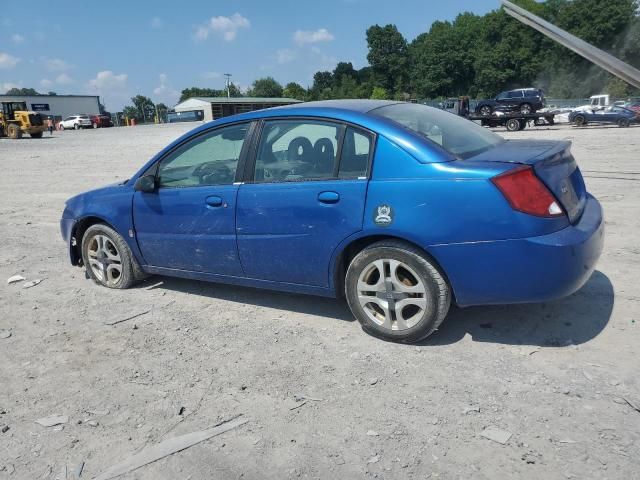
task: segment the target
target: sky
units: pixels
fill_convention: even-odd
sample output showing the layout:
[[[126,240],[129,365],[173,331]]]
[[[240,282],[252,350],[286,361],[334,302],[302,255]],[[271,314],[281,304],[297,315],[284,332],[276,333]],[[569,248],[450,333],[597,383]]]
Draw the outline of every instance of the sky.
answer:
[[[0,94],[13,87],[31,87],[42,93],[54,91],[60,94],[98,94],[108,110],[117,111],[130,102],[130,97],[140,94],[173,107],[182,89],[193,86],[220,89],[225,85],[224,73],[231,73],[233,82],[246,90],[256,78],[271,76],[283,84],[294,80],[305,87],[311,86],[314,73],[320,70],[332,70],[339,61],[352,62],[356,69],[367,65],[366,29],[373,24],[395,24],[408,41],[427,30],[434,20],[453,20],[457,14],[466,11],[483,14],[499,6],[499,0],[317,0],[228,0],[224,2],[216,0],[113,0],[72,2],[67,0],[18,2],[0,0]]]

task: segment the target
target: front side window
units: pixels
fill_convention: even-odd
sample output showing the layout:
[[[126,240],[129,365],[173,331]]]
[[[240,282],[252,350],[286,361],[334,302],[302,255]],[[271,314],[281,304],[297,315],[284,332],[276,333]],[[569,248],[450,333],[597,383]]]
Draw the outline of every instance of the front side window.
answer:
[[[383,117],[393,121],[402,126],[441,146],[446,151],[458,158],[463,159],[469,158],[504,142],[503,138],[473,122],[448,112],[418,104],[398,103],[371,110],[370,114]]]
[[[163,187],[187,187],[230,184],[234,182],[238,163],[249,127],[249,123],[220,128],[202,135],[182,146],[161,161],[158,170],[158,186]]]
[[[328,122],[308,120],[279,120],[267,122],[264,127],[257,153],[254,177],[255,182],[279,182],[328,179],[335,178],[335,169],[337,160],[338,146],[343,132],[344,126]]]

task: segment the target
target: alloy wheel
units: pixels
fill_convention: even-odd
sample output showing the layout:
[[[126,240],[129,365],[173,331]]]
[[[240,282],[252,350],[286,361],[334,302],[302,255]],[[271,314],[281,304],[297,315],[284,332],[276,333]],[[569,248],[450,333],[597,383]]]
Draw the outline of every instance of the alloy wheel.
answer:
[[[89,261],[89,265],[93,273],[99,281],[106,285],[113,286],[117,285],[120,281],[122,276],[122,261],[120,253],[115,243],[106,235],[97,234],[90,239],[87,246],[87,254]]]
[[[427,305],[427,292],[424,282],[416,272],[406,264],[400,261],[392,259],[380,259],[372,262],[363,269],[358,279],[357,288],[358,301],[365,313],[373,322],[386,329],[394,331],[406,330],[416,325],[423,316]]]

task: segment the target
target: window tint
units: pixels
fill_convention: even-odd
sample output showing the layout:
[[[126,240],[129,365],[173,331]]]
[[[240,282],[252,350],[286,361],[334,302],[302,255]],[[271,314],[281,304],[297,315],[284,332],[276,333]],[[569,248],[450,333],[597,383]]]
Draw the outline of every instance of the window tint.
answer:
[[[370,136],[359,131],[351,127],[348,127],[345,134],[341,155],[340,165],[338,178],[353,178],[366,177],[368,167],[371,148],[371,140]]]
[[[509,92],[502,92],[495,98],[498,100],[502,100],[508,98],[509,98]]]
[[[186,187],[208,185],[230,184],[234,182],[237,166],[249,126],[248,124],[242,124],[219,129],[199,137],[183,146],[163,160],[160,164],[158,174],[160,187]]]
[[[387,118],[416,133],[438,144],[451,154],[461,159],[465,159],[478,154],[505,141],[501,137],[471,121],[441,110],[422,105],[405,103],[399,103],[371,110],[371,114]]]
[[[516,90],[514,91],[508,92],[508,98],[522,98],[523,96],[523,91],[521,90]]]
[[[303,120],[299,121],[288,121],[267,121],[262,133],[256,161],[254,180],[258,182],[272,182],[293,181],[334,178],[334,172],[339,141],[343,126],[327,122]]]

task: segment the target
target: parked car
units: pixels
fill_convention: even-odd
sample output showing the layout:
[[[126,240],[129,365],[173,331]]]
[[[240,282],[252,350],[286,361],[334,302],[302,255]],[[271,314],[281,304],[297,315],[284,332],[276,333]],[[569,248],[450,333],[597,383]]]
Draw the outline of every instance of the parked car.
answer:
[[[101,128],[112,127],[113,125],[110,115],[98,114],[100,115],[91,115],[90,118],[93,128]]]
[[[64,119],[59,123],[59,127],[61,130],[70,129],[92,128],[92,124],[91,120],[88,115],[72,115]]]
[[[617,106],[611,106],[603,110],[589,111],[576,111],[569,114],[569,121],[578,126],[583,126],[589,123],[608,124],[616,124],[620,127],[627,127],[632,123],[638,123],[640,120],[637,113],[629,109]]]
[[[125,182],[84,193],[67,200],[60,226],[73,265],[85,266],[88,276],[102,286],[117,289],[128,288],[148,275],[155,274],[334,297],[346,296],[350,309],[366,331],[385,339],[413,342],[432,334],[445,319],[451,302],[460,306],[548,301],[571,294],[588,281],[603,247],[604,225],[601,204],[587,192],[568,141],[506,140],[470,121],[438,109],[402,102],[365,100],[338,100],[301,104],[246,113],[206,123],[168,145]]]
[[[544,95],[542,90],[534,88],[524,88],[522,89],[516,89],[502,92],[492,100],[481,100],[476,104],[475,112],[484,116],[489,116],[496,110],[504,112],[518,112],[522,114],[528,114],[533,113],[544,106]]]

